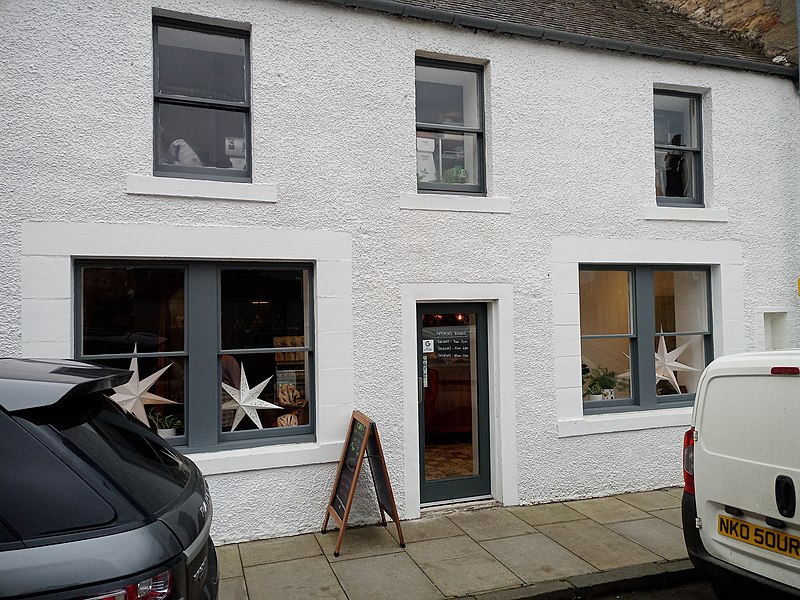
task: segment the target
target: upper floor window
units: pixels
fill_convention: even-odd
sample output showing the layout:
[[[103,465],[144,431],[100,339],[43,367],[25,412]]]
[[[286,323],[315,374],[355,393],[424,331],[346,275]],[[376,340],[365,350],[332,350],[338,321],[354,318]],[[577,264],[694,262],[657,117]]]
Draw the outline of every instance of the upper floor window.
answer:
[[[76,358],[135,371],[134,379],[116,389],[115,400],[150,427],[170,430],[171,442],[195,449],[209,448],[224,442],[229,446],[284,441],[310,441],[314,440],[313,360],[311,267],[307,265],[242,263],[166,262],[91,262],[77,264],[76,277],[80,289]]]
[[[236,181],[251,181],[250,136],[250,84],[249,35],[245,32],[166,20],[155,20],[153,27],[154,51],[154,175]]]
[[[655,180],[657,203],[662,206],[703,206],[702,181],[701,96],[673,91],[655,90],[654,95]]]
[[[418,58],[416,62],[416,145],[418,190],[463,193],[485,193],[484,124],[483,101],[483,69],[480,65],[446,62]]]
[[[710,275],[707,267],[661,267],[643,266],[629,267],[615,266],[611,267],[581,267],[579,274],[581,353],[583,373],[584,412],[589,413],[687,405],[693,402],[700,374],[713,357],[710,299]]]

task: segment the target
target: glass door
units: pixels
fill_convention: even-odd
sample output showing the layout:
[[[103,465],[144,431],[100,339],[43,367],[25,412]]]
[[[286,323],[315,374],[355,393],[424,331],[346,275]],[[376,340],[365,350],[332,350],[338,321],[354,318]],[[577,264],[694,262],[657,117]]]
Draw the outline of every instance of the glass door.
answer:
[[[466,498],[487,497],[491,492],[489,465],[489,425],[486,308],[485,304],[419,304],[417,311],[418,341],[418,397],[420,444],[421,503],[429,503]]]

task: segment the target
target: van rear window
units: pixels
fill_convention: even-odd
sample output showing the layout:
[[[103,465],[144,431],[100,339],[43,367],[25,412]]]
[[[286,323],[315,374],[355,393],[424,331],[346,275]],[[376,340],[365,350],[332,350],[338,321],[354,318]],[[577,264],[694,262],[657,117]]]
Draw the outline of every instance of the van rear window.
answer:
[[[703,400],[699,422],[701,426],[700,435],[704,446],[708,451],[724,457],[736,458],[766,464],[796,468],[797,458],[800,454],[800,438],[797,434],[797,425],[800,421],[800,378],[766,375],[714,377],[710,380]]]

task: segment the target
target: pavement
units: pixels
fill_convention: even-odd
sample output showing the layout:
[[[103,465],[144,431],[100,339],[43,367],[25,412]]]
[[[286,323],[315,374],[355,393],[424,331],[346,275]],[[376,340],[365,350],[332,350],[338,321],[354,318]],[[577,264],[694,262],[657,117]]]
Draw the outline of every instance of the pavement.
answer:
[[[220,565],[220,600],[298,600],[321,599],[346,600],[431,600],[449,598],[484,600],[555,600],[594,597],[609,593],[674,585],[698,579],[687,558],[681,528],[680,502],[682,489],[673,488],[593,499],[520,507],[463,507],[425,510],[421,519],[400,522],[406,547],[399,546],[395,524],[352,527],[346,529],[339,557],[333,557],[338,530],[217,547]]]

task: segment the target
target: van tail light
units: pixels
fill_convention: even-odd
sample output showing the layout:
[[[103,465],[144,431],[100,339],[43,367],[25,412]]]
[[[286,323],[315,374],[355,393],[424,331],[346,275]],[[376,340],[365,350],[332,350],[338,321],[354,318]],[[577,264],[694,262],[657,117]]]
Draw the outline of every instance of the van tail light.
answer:
[[[771,375],[800,375],[800,367],[796,366],[780,367],[782,366],[776,366],[771,368]]]
[[[684,490],[686,493],[695,494],[694,467],[694,438],[695,430],[693,426],[684,434],[683,449],[683,468]]]
[[[137,584],[130,585],[122,589],[87,599],[88,600],[164,600],[170,595],[172,584],[171,570],[167,570],[160,574],[142,581]]]

